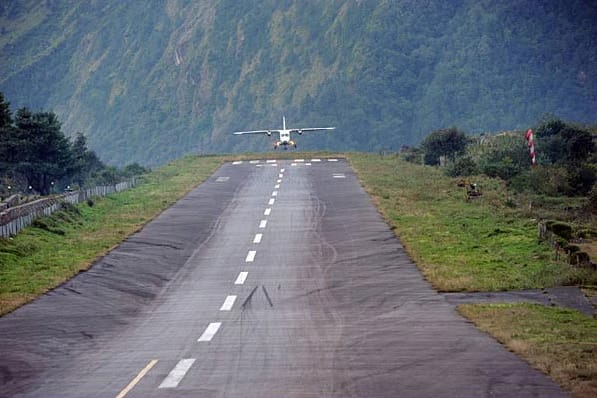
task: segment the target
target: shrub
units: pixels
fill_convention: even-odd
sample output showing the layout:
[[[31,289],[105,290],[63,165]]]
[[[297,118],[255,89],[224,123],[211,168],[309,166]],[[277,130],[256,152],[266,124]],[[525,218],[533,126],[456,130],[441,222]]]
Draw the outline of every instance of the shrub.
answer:
[[[567,223],[555,221],[556,222],[546,223],[547,227],[555,234],[567,240],[571,239],[573,235],[573,229],[571,225]]]
[[[468,140],[465,134],[456,128],[448,128],[434,131],[421,142],[421,148],[424,152],[424,163],[430,165],[438,165],[440,161],[440,156],[445,156],[450,159],[454,160],[456,156],[464,153],[468,143]]]
[[[462,176],[464,177],[478,174],[478,169],[477,165],[473,159],[467,156],[465,157],[461,157],[456,159],[456,161],[446,168],[445,172],[448,176],[457,177]]]

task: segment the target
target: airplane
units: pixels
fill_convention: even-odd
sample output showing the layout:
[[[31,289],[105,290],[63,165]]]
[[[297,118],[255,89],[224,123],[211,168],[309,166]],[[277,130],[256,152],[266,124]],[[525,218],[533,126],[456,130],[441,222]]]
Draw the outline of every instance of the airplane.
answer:
[[[290,134],[293,133],[297,133],[301,135],[305,132],[319,131],[324,130],[334,130],[336,127],[310,128],[286,128],[286,121],[283,115],[283,125],[282,129],[257,130],[249,131],[242,131],[234,132],[233,135],[254,134],[267,134],[268,138],[273,133],[279,133],[280,139],[274,142],[274,149],[278,149],[280,146],[283,146],[285,150],[288,149],[288,146],[297,147],[296,143],[291,139]]]

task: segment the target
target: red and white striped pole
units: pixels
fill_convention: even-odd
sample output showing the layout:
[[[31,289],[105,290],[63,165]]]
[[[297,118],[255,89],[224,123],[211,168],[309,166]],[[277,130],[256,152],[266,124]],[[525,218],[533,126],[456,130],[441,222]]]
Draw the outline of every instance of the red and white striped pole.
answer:
[[[533,134],[533,130],[529,129],[526,134],[526,138],[528,145],[530,153],[531,161],[532,166],[536,166],[536,162],[534,145]]]

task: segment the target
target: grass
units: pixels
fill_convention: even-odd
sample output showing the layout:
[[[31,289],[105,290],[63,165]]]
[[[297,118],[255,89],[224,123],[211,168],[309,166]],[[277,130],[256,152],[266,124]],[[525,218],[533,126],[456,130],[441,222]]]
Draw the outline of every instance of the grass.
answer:
[[[386,219],[397,232],[408,251],[427,279],[440,291],[494,291],[535,288],[582,283],[593,283],[597,275],[589,270],[575,268],[553,260],[553,251],[545,244],[538,241],[536,220],[522,217],[516,211],[508,206],[510,199],[505,186],[500,180],[478,177],[475,181],[482,187],[482,198],[466,201],[466,190],[457,186],[457,180],[446,176],[437,168],[415,165],[401,160],[395,156],[382,156],[371,154],[350,154],[349,159],[363,184]]]
[[[471,320],[482,330],[490,334],[512,351],[526,359],[531,365],[547,374],[577,397],[597,397],[597,321],[573,310],[529,304],[485,304],[483,305],[463,305],[458,308],[462,315]]]
[[[94,205],[81,204],[37,221],[34,226],[25,229],[10,239],[0,239],[0,315],[11,311],[41,294],[59,285],[82,270],[86,270],[99,257],[104,255],[128,236],[139,229],[212,174],[223,161],[223,157],[206,157],[189,156],[169,164],[147,175],[144,182],[133,189],[94,200]]]

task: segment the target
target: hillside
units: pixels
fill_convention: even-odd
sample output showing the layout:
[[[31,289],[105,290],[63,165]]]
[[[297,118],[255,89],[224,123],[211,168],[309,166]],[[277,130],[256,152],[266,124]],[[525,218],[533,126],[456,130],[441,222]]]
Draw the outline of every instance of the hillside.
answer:
[[[567,2],[458,0],[454,1],[337,1],[209,0],[194,2],[178,0],[144,2],[51,0],[16,0],[0,4],[0,88],[15,110],[22,106],[56,111],[67,134],[86,133],[89,144],[108,164],[136,162],[154,166],[189,152],[233,152],[270,149],[269,139],[262,137],[232,137],[229,132],[239,129],[277,128],[284,113],[291,125],[337,125],[337,132],[300,137],[301,149],[364,150],[395,149],[404,144],[415,144],[433,129],[454,125],[470,133],[527,127],[547,112],[579,122],[594,122],[597,106],[597,4],[589,0],[571,0]]]

